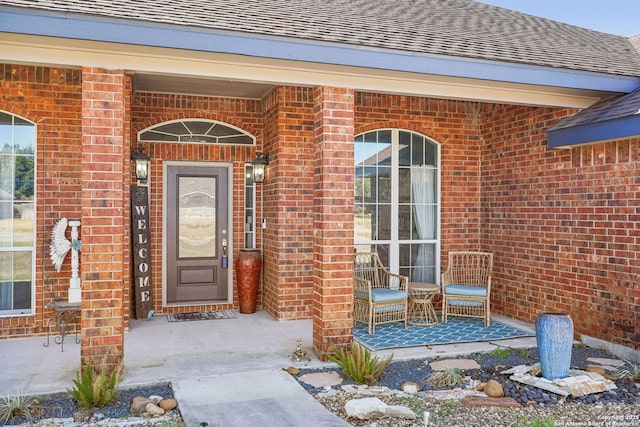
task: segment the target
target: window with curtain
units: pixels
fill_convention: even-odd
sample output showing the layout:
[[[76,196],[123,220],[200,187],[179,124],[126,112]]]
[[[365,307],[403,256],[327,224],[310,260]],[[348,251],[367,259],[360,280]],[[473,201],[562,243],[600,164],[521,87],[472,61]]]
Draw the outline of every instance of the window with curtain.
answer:
[[[0,111],[0,315],[11,315],[30,314],[33,309],[33,264],[35,244],[35,203],[34,196],[35,148],[36,130],[34,124],[10,113]]]
[[[439,283],[439,256],[439,145],[427,137],[414,132],[395,129],[384,129],[365,133],[357,136],[354,145],[355,171],[355,216],[354,227],[356,251],[377,251],[382,261],[394,272],[407,275],[412,282]]]

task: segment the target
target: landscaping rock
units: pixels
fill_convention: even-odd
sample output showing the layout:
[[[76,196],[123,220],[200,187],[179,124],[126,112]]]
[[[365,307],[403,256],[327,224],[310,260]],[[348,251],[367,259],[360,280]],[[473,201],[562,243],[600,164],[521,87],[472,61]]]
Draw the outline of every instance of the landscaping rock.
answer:
[[[606,371],[602,366],[590,365],[591,366],[587,366],[585,370],[588,372],[594,372],[599,374],[603,376],[603,377],[607,375]]]
[[[448,368],[454,368],[462,370],[480,369],[482,367],[475,360],[469,359],[448,359],[444,360],[434,361],[429,363],[429,367],[435,371],[440,371],[444,370]]]
[[[606,367],[605,369],[610,368],[607,370],[614,370],[623,367],[625,364],[625,362],[619,359],[605,358],[587,358],[587,361]]]
[[[489,380],[485,385],[483,389],[484,393],[488,396],[494,398],[504,397],[504,392],[502,384],[495,380]]]
[[[508,407],[514,407],[518,408],[522,406],[515,400],[511,397],[501,397],[495,398],[480,396],[466,396],[460,400],[460,403],[468,407],[483,406]]]
[[[329,372],[325,372],[306,374],[299,377],[298,380],[310,385],[316,388],[332,386],[341,384],[343,382],[343,378],[335,371],[331,371]]]
[[[176,399],[172,398],[166,398],[164,399],[163,399],[158,402],[158,406],[164,410],[167,411],[174,409],[178,406],[178,403]]]
[[[355,399],[349,400],[345,405],[345,411],[347,416],[357,418],[363,420],[371,420],[388,417],[407,419],[412,420],[416,419],[415,413],[406,407],[398,405],[388,405],[379,399],[370,397],[371,398]]]
[[[387,405],[378,398],[369,397],[371,398],[354,399],[347,401],[345,405],[345,409],[347,416],[357,418],[363,420],[368,420],[382,418],[385,414]]]
[[[154,403],[148,403],[145,408],[146,413],[153,416],[164,415],[165,411]]]
[[[420,391],[421,389],[420,385],[414,382],[405,382],[400,388],[400,390],[408,394],[414,394]]]
[[[146,412],[146,406],[150,403],[155,405],[155,401],[145,397],[141,396],[136,396],[131,400],[131,404],[129,412],[133,414],[142,414]]]

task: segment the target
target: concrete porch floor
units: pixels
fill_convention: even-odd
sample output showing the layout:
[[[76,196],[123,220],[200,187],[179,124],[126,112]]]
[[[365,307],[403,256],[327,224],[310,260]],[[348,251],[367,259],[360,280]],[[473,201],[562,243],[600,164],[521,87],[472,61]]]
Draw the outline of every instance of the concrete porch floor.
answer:
[[[252,314],[238,314],[236,319],[226,319],[182,322],[168,322],[166,315],[147,320],[132,320],[130,330],[125,333],[125,351],[123,387],[236,373],[280,370],[289,366],[302,367],[318,367],[328,364],[319,360],[312,352],[312,320],[278,321],[263,311]],[[63,392],[72,387],[72,382],[80,365],[80,345],[75,343],[73,335],[67,335],[64,344],[64,353],[52,338],[49,347],[43,347],[46,337],[24,339],[0,340],[0,396],[22,393],[36,395]],[[487,341],[463,344],[456,344],[386,350],[377,352],[382,357],[394,352],[394,360],[467,354],[478,351],[491,351],[495,346]],[[536,346],[534,337],[498,341],[499,345],[520,348]],[[295,350],[298,338],[304,342],[302,348],[311,357],[311,361],[291,362],[290,357]],[[532,326],[507,319],[495,317],[502,321],[524,329],[532,330]]]

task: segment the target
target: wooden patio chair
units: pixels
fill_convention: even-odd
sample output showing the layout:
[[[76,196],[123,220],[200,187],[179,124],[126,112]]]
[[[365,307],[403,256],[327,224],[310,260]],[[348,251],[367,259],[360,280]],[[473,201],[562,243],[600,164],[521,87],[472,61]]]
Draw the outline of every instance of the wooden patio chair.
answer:
[[[354,321],[368,324],[368,334],[375,334],[375,325],[396,322],[403,322],[406,329],[407,325],[408,286],[408,278],[402,275],[390,273],[381,262],[377,253],[355,253],[354,272]]]
[[[449,251],[447,271],[443,273],[441,282],[442,290],[442,322],[446,324],[448,315],[467,317],[474,317],[483,318],[485,326],[490,326],[490,302],[491,280],[493,260],[493,254],[486,252],[458,251]]]

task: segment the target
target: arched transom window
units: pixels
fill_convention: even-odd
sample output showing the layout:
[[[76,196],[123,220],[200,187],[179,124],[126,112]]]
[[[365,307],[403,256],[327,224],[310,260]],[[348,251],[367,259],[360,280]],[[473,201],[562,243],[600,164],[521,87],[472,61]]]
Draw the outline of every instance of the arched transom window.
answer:
[[[138,133],[138,141],[163,142],[188,143],[215,144],[255,145],[255,137],[241,129],[235,127],[228,124],[212,120],[196,119],[183,119],[174,121],[164,122],[144,129]]]

